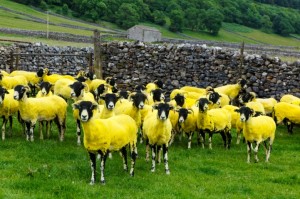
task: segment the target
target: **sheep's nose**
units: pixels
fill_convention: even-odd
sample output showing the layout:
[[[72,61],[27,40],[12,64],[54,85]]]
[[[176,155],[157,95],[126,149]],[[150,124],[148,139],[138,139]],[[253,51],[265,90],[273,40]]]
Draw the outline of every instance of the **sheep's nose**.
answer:
[[[108,105],[109,110],[110,109],[113,109],[115,107],[112,105]]]
[[[84,121],[85,120],[87,119],[87,115],[81,115],[81,117]]]
[[[14,99],[17,100],[19,98],[16,96],[14,96]]]

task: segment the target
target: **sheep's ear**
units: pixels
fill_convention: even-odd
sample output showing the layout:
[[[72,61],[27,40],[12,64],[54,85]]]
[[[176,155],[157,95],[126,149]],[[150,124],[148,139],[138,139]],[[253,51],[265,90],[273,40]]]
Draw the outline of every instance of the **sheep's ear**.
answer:
[[[195,106],[198,107],[199,107],[199,100],[200,99],[196,100]]]
[[[188,114],[191,114],[195,112],[191,109],[188,109]]]
[[[89,86],[84,82],[82,83],[86,92],[90,91],[89,90]]]
[[[251,108],[250,107],[250,112],[253,117],[255,115],[255,111]]]
[[[105,100],[106,95],[100,95],[100,97],[99,95],[100,99]]]
[[[30,87],[27,85],[24,86],[24,91],[26,92],[27,91],[31,91]]]
[[[240,110],[238,109],[233,110],[238,113],[240,113]]]
[[[2,87],[4,91],[4,93],[9,94],[9,93],[6,88]]]
[[[75,111],[75,109],[80,109],[80,105],[76,103],[74,103],[73,102],[72,107]]]
[[[176,107],[175,111],[178,112],[181,110],[177,108]]]
[[[73,84],[70,84],[69,87],[73,89]]]
[[[169,110],[173,110],[175,108],[171,105],[169,108]]]
[[[156,109],[157,111],[158,107],[157,105],[153,105],[152,107],[155,111]]]
[[[91,110],[97,109],[98,107],[98,105],[93,103],[90,108],[91,108]]]

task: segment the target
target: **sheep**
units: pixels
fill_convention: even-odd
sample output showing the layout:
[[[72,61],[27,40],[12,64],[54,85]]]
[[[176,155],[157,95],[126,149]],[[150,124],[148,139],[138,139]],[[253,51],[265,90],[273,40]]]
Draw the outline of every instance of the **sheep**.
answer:
[[[99,118],[102,119],[106,119],[111,117],[115,115],[114,110],[116,103],[120,97],[113,93],[108,93],[100,97],[105,101],[105,104],[103,108],[100,112]]]
[[[152,90],[159,89],[163,89],[165,87],[164,83],[160,80],[156,80],[152,83],[148,83],[146,86],[146,91],[147,93],[151,93]]]
[[[126,146],[129,145],[131,152],[131,166],[130,175],[134,177],[134,169],[136,158],[136,150],[137,135],[136,133],[138,128],[134,120],[130,116],[126,115],[120,115],[116,116],[106,119],[95,119],[93,116],[93,110],[97,108],[98,105],[93,103],[89,101],[82,101],[79,103],[73,103],[73,109],[79,109],[79,117],[82,123],[84,134],[84,145],[87,150],[89,154],[91,165],[91,170],[92,172],[90,184],[93,185],[96,180],[96,154],[100,154],[101,170],[101,177],[100,182],[105,185],[104,171],[107,155],[109,151],[121,151],[123,159],[123,164],[124,170],[128,170],[127,161],[127,155]]]
[[[53,95],[52,91],[51,90],[53,86],[51,83],[47,82],[41,82],[36,86],[41,90],[36,94],[36,98],[44,97]]]
[[[258,151],[260,143],[264,141],[264,145],[266,152],[266,162],[268,162],[270,157],[270,154],[272,149],[272,145],[274,141],[276,129],[276,125],[274,121],[271,117],[267,116],[261,116],[253,117],[251,116],[255,113],[251,108],[247,107],[241,107],[240,109],[236,110],[240,115],[240,119],[243,124],[243,136],[244,136],[247,143],[247,154],[248,152],[247,162],[250,163],[251,147],[254,152],[255,156],[255,161],[258,162],[259,160],[257,156]],[[252,143],[254,143],[252,142],[256,142],[256,146],[253,150],[251,142]],[[269,139],[269,147],[267,147],[267,145],[266,140]]]
[[[179,108],[181,109],[176,110],[178,113],[178,123],[180,130],[181,130],[188,135],[188,149],[192,148],[191,147],[192,136],[197,129],[197,110],[194,111],[193,109]]]
[[[232,105],[226,105],[221,108],[223,108],[227,110],[228,110],[231,115],[231,127],[236,129],[237,139],[236,144],[239,144],[240,142],[240,140],[242,132],[242,122],[241,124],[239,113],[238,114],[235,110],[239,109],[239,107]]]
[[[75,100],[76,101],[81,98],[84,94],[85,91],[89,89],[88,88],[87,84],[78,81],[74,81],[64,78],[62,78],[57,81],[54,86],[54,94],[59,96],[67,100],[71,98]]]
[[[29,140],[34,141],[33,129],[37,121],[50,121],[54,119],[58,127],[60,135],[60,141],[63,141],[64,137],[64,134],[66,126],[66,119],[67,103],[61,97],[54,95],[48,97],[38,98],[28,98],[26,93],[27,93],[30,87],[22,85],[17,85],[14,89],[14,99],[19,101],[19,110],[21,118],[25,121],[27,129],[27,134],[26,139]]]
[[[288,133],[293,133],[293,125],[296,124],[300,124],[300,107],[297,105],[292,104],[285,102],[278,102],[274,107],[273,117],[277,125],[283,122],[287,124]]]
[[[280,102],[285,102],[300,106],[300,98],[297,97],[289,94],[285,94],[287,95],[283,95],[280,100]]]
[[[7,89],[12,89],[17,85],[21,84],[22,85],[27,85],[28,83],[27,79],[23,76],[22,75],[12,76],[14,77],[8,76],[4,76],[0,71],[0,85],[6,88]]]
[[[162,146],[163,150],[163,155],[165,166],[165,170],[166,174],[170,175],[170,172],[168,164],[168,144],[170,140],[171,136],[172,125],[168,117],[169,115],[169,111],[173,109],[174,108],[167,103],[160,103],[153,106],[153,109],[157,110],[147,115],[147,116],[144,121],[143,126],[143,135],[146,140],[146,158],[148,161],[149,157],[149,150],[148,152],[149,146],[149,144],[152,150],[152,163],[151,172],[155,172],[155,168],[156,156],[158,154]],[[158,156],[158,160],[160,159]]]
[[[270,115],[273,111],[273,109],[275,105],[277,102],[277,100],[273,98],[257,98],[255,93],[253,92],[244,92],[239,96],[239,100],[240,104],[244,105],[245,103],[250,102],[257,102],[261,103],[264,109],[265,114]]]
[[[235,84],[230,84],[218,87],[214,89],[216,92],[225,94],[226,95],[229,97],[231,102],[236,98],[241,90],[246,88],[247,86],[247,81],[243,79],[241,79]]]
[[[205,98],[200,98],[198,104],[197,104],[199,111],[198,110],[197,124],[197,128],[198,128],[202,138],[203,139],[202,146],[204,149],[205,136],[205,132],[209,132],[209,148],[212,149],[212,135],[219,132],[223,138],[224,146],[228,149],[230,148],[231,140],[231,116],[229,112],[225,109],[221,108],[208,110],[209,104],[210,102]]]
[[[49,75],[49,70],[50,69],[46,68],[42,71],[44,72],[38,72],[38,77],[41,77],[43,82],[49,82],[54,85],[58,80],[64,78],[64,79],[68,79],[74,81],[75,81],[75,78],[69,75],[65,75],[53,74]]]
[[[14,91],[13,89],[9,90],[7,90],[1,86],[0,87],[0,115],[3,119],[2,130],[2,140],[5,140],[6,126],[6,125],[9,120],[10,126],[10,130],[9,128],[10,134],[11,136],[12,134],[12,125],[13,123],[12,116],[18,112],[19,106],[19,102],[15,100],[14,101],[13,95]]]
[[[156,103],[163,102],[165,99],[165,97],[163,93],[162,89],[158,88],[159,89],[155,89],[150,92],[149,96],[147,96],[149,106],[150,105],[152,105]]]
[[[28,84],[31,88],[32,92],[32,94],[35,94],[36,93],[35,88],[36,90],[36,84],[37,84],[43,79],[36,74],[38,74],[42,71],[44,70],[42,69],[40,69],[36,72],[31,72],[19,70],[14,71],[9,74],[9,75],[13,77],[14,76],[20,76],[18,75],[24,76],[27,80]]]

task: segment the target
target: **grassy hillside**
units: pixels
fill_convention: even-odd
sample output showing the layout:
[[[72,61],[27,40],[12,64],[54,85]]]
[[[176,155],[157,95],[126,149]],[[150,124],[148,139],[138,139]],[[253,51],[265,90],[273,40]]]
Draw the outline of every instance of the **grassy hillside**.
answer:
[[[247,44],[265,44],[285,46],[300,46],[300,35],[294,35],[291,37],[284,37],[274,34],[267,34],[259,30],[257,30],[240,25],[227,23],[223,23],[223,27],[217,36],[213,36],[205,32],[195,32],[186,30],[181,34],[170,32],[167,28],[147,23],[142,23],[145,25],[156,27],[162,32],[162,36],[167,38],[186,39],[190,39],[209,40],[225,42],[237,42],[239,43],[243,41]],[[27,30],[46,31],[47,27],[45,21],[47,18],[47,14],[36,10],[27,6],[6,0],[0,1],[0,5],[13,11],[9,11],[0,9],[0,28],[14,28]],[[104,34],[108,31],[112,31],[117,30],[122,32],[126,31],[118,28],[116,25],[105,22],[99,22],[99,24],[93,24],[67,18],[56,16],[49,14],[49,21],[54,24],[49,25],[49,31],[65,33],[69,33],[86,36],[91,36],[93,31],[87,30],[82,30],[82,28],[99,29]],[[0,39],[9,39],[25,41],[31,41],[35,42],[39,41],[53,45],[70,45],[79,46],[90,45],[88,44],[78,44],[70,42],[64,42],[23,36],[11,35],[0,33]],[[45,23],[37,22],[36,19],[44,20]],[[61,24],[68,25],[70,27],[62,27]],[[17,13],[13,12],[17,11]]]

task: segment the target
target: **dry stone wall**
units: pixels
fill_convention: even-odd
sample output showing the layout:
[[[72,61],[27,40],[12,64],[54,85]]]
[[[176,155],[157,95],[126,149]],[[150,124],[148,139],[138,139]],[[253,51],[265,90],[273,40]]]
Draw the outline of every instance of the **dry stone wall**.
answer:
[[[205,87],[209,85],[216,87],[222,85],[235,83],[240,78],[245,78],[249,81],[249,86],[248,90],[256,92],[259,97],[274,97],[279,99],[282,94],[290,93],[300,97],[300,61],[289,63],[283,62],[278,58],[273,58],[266,55],[244,54],[244,65],[240,69],[240,56],[239,52],[217,47],[209,47],[205,45],[179,44],[146,44],[138,42],[133,43],[129,42],[112,42],[108,43],[103,43],[101,47],[104,77],[113,76],[117,78],[120,85],[132,91],[134,86],[140,84],[145,84],[159,78],[164,81],[166,85],[166,92],[168,93],[173,89],[188,85],[200,87]],[[41,44],[27,45],[19,46],[21,52],[54,52],[66,54],[94,52],[92,48],[55,47],[51,47]],[[27,70],[35,70],[40,67],[49,67],[51,71],[58,72],[57,66],[53,64],[59,61],[57,57],[45,57],[39,61],[39,66],[35,61],[36,59],[32,58],[26,61],[30,66]],[[81,69],[87,69],[88,62],[71,56],[68,61],[70,63],[66,70],[67,74],[74,74]],[[1,69],[5,69],[10,62],[9,52],[15,49],[16,45],[12,47],[1,47],[0,50],[1,55],[0,60],[0,65]]]

